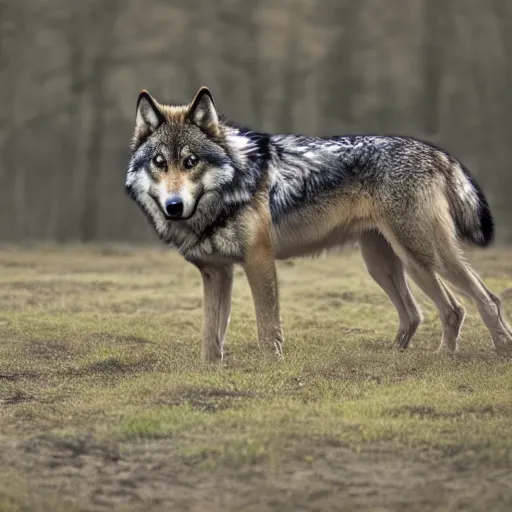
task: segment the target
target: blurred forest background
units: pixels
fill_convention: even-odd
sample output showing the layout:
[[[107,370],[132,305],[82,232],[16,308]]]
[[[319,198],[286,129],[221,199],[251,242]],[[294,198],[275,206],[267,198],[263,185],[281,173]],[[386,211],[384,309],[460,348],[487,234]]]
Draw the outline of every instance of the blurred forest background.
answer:
[[[512,242],[512,151],[512,1],[506,0],[44,0],[0,0],[0,240],[108,240],[157,241],[142,214],[123,192],[128,146],[134,123],[135,103],[139,89],[146,88],[159,100],[174,103],[189,102],[201,84],[210,86],[221,112],[256,129],[271,131],[295,131],[317,135],[378,132],[413,135],[436,143],[457,155],[477,177],[496,212],[499,241]]]

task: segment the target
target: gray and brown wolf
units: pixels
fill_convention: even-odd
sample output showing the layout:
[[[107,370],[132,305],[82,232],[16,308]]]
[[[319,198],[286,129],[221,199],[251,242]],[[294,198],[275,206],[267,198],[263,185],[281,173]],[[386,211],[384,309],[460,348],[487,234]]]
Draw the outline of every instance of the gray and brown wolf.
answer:
[[[229,323],[234,263],[243,267],[253,295],[260,346],[276,352],[281,358],[283,341],[275,260],[315,254],[357,239],[369,273],[390,298],[396,308],[400,322],[395,342],[398,348],[406,349],[422,318],[406,279],[407,273],[438,308],[442,323],[441,349],[454,352],[466,311],[441,277],[473,299],[499,353],[511,352],[512,332],[504,317],[501,302],[463,258],[461,245],[465,243],[485,247],[492,241],[494,228],[489,206],[480,188],[460,162],[439,148],[412,138],[397,136],[339,136],[326,138],[259,133],[230,122],[219,114],[208,88],[201,88],[189,106],[170,106],[159,103],[144,90],[138,97],[135,128],[126,178],[126,190],[146,214],[162,240],[173,247],[200,270],[204,286],[204,336],[201,353],[206,362],[222,359],[224,338]]]

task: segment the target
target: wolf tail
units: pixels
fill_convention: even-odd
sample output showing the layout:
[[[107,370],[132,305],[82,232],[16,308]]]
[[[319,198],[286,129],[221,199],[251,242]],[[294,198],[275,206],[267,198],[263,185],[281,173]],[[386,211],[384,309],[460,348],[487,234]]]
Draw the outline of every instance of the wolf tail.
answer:
[[[451,185],[448,188],[448,196],[450,208],[460,240],[472,245],[483,247],[489,246],[492,242],[494,238],[494,223],[492,214],[488,203],[481,189],[468,170],[458,163],[455,167]]]

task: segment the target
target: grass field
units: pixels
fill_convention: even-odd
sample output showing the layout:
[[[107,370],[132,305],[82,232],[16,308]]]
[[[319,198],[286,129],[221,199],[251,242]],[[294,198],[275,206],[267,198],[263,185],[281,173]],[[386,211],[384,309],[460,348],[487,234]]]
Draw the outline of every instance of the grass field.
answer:
[[[233,309],[225,366],[204,366],[200,363],[201,289],[199,273],[170,251],[124,247],[34,247],[0,249],[0,511],[146,510],[213,511],[323,511],[346,510],[400,511],[512,511],[512,362],[497,357],[473,306],[469,306],[458,357],[435,356],[441,328],[434,308],[415,290],[426,319],[406,354],[391,350],[398,319],[389,300],[366,274],[359,254],[349,252],[309,261],[284,262],[278,266],[286,341],[284,363],[264,359],[257,348],[252,301],[241,270],[236,273]],[[512,315],[512,251],[495,249],[470,254],[470,258],[489,286],[503,296],[506,310]]]

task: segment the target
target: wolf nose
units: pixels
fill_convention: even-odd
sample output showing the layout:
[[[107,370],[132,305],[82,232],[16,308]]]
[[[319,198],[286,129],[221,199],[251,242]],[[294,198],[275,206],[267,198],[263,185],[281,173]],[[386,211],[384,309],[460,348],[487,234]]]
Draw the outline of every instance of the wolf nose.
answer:
[[[172,196],[166,200],[165,209],[167,214],[170,218],[177,219],[181,218],[183,213],[184,207],[182,199],[180,196]]]

